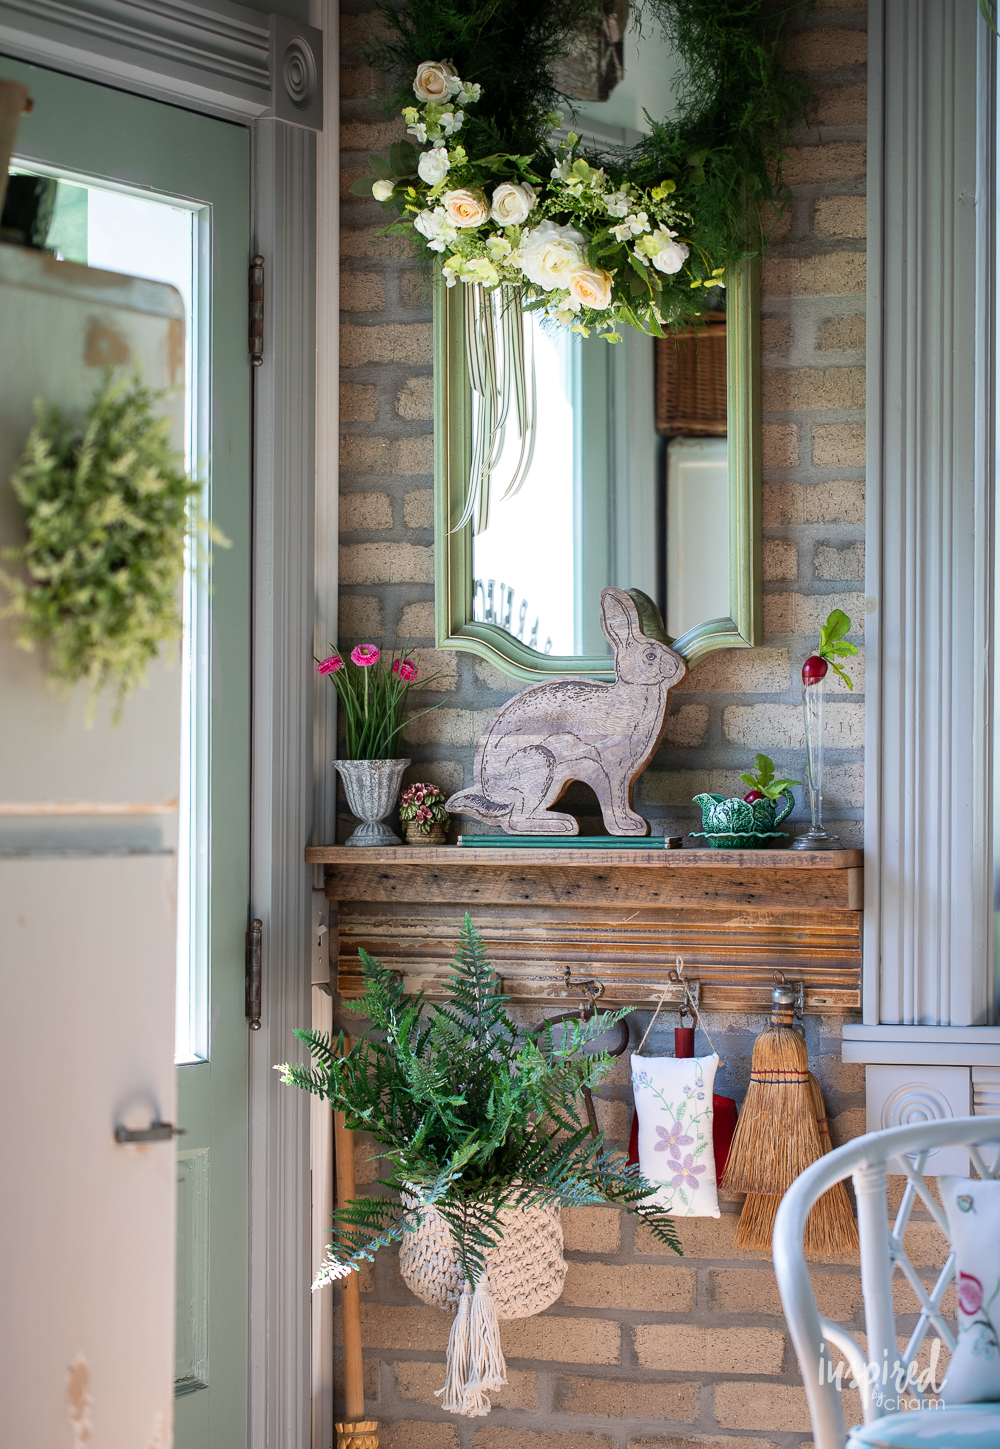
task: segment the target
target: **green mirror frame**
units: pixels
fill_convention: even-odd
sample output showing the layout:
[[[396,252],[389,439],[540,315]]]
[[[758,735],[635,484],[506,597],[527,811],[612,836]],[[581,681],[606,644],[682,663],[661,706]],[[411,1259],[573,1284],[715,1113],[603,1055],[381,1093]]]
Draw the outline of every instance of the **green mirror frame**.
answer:
[[[464,287],[446,288],[438,268],[434,283],[435,605],[437,647],[475,653],[517,680],[536,682],[549,677],[582,676],[611,681],[614,677],[608,655],[542,655],[494,624],[474,621],[472,523],[452,533],[463,511],[471,454],[471,389],[467,378],[464,350]],[[759,263],[745,262],[727,276],[727,312],[728,316],[727,379],[730,542],[730,616],[702,622],[669,643],[690,663],[716,649],[758,646],[762,641],[762,572],[759,317]]]

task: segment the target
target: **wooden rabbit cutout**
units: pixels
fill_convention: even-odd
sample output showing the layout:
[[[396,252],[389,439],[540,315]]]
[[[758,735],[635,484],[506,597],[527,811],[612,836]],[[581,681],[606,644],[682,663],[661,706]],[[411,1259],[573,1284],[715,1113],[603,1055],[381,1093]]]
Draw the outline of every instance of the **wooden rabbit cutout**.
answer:
[[[659,745],[665,729],[670,689],[685,676],[686,662],[666,644],[643,634],[636,605],[625,591],[610,586],[601,593],[602,630],[615,652],[615,683],[609,684],[579,680],[561,680],[530,687],[507,701],[478,744],[474,768],[475,787],[454,794],[447,802],[448,811],[472,816],[512,834],[578,835],[578,821],[571,815],[550,810],[574,779],[588,784],[596,793],[609,834],[645,836],[648,822],[632,809],[633,784]]]

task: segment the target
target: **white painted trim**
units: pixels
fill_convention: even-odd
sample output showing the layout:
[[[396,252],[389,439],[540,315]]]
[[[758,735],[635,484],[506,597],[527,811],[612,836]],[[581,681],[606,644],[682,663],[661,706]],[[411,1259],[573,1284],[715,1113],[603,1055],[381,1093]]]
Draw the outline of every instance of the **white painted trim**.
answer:
[[[312,666],[315,450],[315,135],[310,131],[275,119],[258,123],[256,248],[265,259],[265,353],[255,378],[252,819],[251,909],[265,922],[262,1027],[250,1036],[249,1331],[249,1449],[305,1449],[310,1441],[310,1122],[308,1097],[283,1086],[273,1064],[304,1055],[292,1032],[310,1021],[311,873],[304,860],[312,816]]]
[[[319,35],[308,27],[225,0],[198,3],[194,0],[0,0],[0,53],[225,118],[249,122],[272,113],[310,128],[322,127],[322,98],[307,108],[291,103],[281,62],[288,42],[296,35],[321,64]]]
[[[314,653],[321,660],[338,640],[339,446],[339,345],[340,287],[339,128],[335,121],[339,114],[339,0],[311,0],[310,19],[324,36],[324,111],[332,122],[317,140],[317,335],[315,619]],[[336,775],[331,764],[337,753],[336,691],[327,679],[315,691],[313,844],[322,844],[336,841]]]
[[[878,611],[869,617],[866,703],[872,717],[866,742],[866,850],[867,856],[866,1021],[964,1025],[989,1020],[990,834],[986,800],[990,745],[987,714],[982,590],[989,575],[989,541],[980,510],[990,481],[985,466],[992,439],[977,451],[975,433],[993,418],[985,396],[992,379],[976,324],[990,303],[978,263],[987,236],[977,218],[976,189],[990,163],[982,145],[989,120],[979,47],[983,23],[965,0],[885,0],[871,7],[874,98],[870,127],[871,271],[869,361],[869,567]]]

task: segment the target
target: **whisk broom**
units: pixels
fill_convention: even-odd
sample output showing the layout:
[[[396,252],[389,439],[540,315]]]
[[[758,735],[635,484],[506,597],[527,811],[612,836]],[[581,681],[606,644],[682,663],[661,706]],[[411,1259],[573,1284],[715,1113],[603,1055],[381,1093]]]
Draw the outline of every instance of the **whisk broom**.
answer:
[[[733,1191],[748,1193],[734,1237],[738,1247],[770,1249],[777,1206],[794,1179],[829,1148],[829,1134],[824,1142],[818,1121],[821,1115],[825,1129],[825,1112],[818,1086],[809,1071],[805,1041],[793,1026],[795,991],[784,983],[773,990],[771,1023],[759,1036],[753,1048],[751,1078],[728,1159],[723,1185]],[[804,1246],[811,1255],[845,1252],[857,1247],[857,1235],[845,1189],[842,1183],[824,1195],[811,1211]]]

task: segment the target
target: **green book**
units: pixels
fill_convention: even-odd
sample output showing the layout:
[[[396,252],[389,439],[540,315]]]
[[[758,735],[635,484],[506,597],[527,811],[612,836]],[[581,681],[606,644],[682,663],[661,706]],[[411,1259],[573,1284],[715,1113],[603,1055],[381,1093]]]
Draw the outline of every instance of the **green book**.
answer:
[[[679,848],[676,844],[667,845],[668,841],[679,841],[680,837],[647,836],[643,837],[596,836],[494,835],[465,835],[458,836],[458,846],[466,848],[480,848],[517,849],[528,848],[593,850],[620,849],[664,850],[670,848]]]

